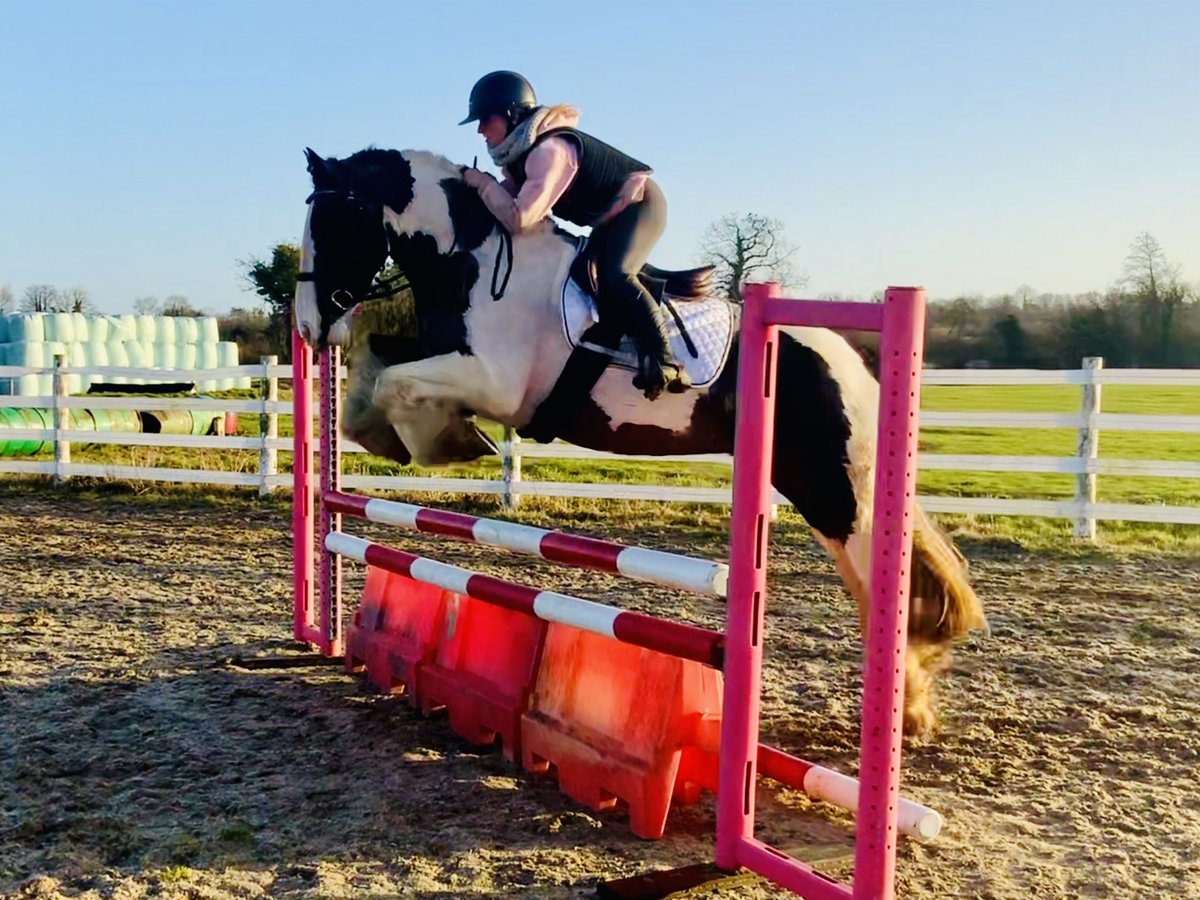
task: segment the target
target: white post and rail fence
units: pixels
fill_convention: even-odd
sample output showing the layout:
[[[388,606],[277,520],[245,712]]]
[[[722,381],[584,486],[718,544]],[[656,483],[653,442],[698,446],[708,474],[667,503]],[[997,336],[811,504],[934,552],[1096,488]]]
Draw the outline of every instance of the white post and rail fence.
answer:
[[[0,407],[50,409],[52,428],[0,428],[0,473],[48,476],[58,483],[77,477],[253,487],[263,494],[290,485],[290,473],[280,471],[279,450],[291,453],[292,439],[279,437],[279,416],[291,417],[291,400],[280,400],[279,381],[291,381],[291,367],[266,356],[259,364],[199,370],[67,367],[61,356],[51,370],[0,365],[0,382],[49,371],[54,376],[52,396],[0,396]],[[1102,476],[1132,476],[1200,480],[1200,461],[1103,458],[1098,454],[1102,432],[1167,432],[1200,435],[1200,415],[1163,415],[1102,412],[1103,385],[1200,387],[1200,370],[1105,369],[1100,358],[1087,358],[1080,370],[925,370],[922,385],[1009,386],[1071,385],[1081,389],[1078,412],[921,412],[921,427],[944,429],[1070,429],[1077,432],[1075,456],[921,453],[921,470],[1075,475],[1075,495],[1058,499],[925,495],[919,497],[926,511],[937,513],[1031,516],[1072,520],[1078,538],[1094,541],[1098,520],[1200,525],[1200,506],[1098,502],[1097,481]],[[347,488],[419,493],[494,494],[510,509],[529,496],[729,504],[730,488],[642,484],[534,481],[523,475],[522,461],[534,459],[667,462],[678,465],[731,462],[731,456],[622,457],[559,443],[546,445],[522,442],[506,429],[499,478],[410,477],[399,475],[343,475]],[[162,434],[107,431],[76,432],[69,427],[71,409],[148,409],[258,415],[258,436]],[[133,377],[178,382],[250,377],[257,380],[257,398],[66,395],[67,373]],[[71,441],[137,447],[177,447],[212,450],[254,451],[258,462],[190,469],[164,466],[81,463],[72,460]],[[53,459],[16,459],[3,455],[5,441],[44,440],[53,443]],[[345,452],[362,452],[358,446],[344,440]]]

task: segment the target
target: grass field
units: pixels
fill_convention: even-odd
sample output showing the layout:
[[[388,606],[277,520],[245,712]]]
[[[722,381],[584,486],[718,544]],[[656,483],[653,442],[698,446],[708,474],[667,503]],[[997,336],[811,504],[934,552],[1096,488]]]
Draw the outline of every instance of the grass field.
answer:
[[[717,487],[728,484],[729,468],[725,465],[532,459],[522,462],[525,480],[668,484],[684,486]],[[1080,388],[1071,386],[929,386],[923,390],[923,409],[931,411],[1074,412],[1080,408]],[[921,432],[921,450],[926,453],[1073,456],[1077,436],[1073,429],[967,429],[929,428]],[[1074,475],[926,470],[919,474],[919,488],[923,494],[1048,499],[1072,497],[1075,484]],[[107,446],[73,448],[73,461],[148,466],[255,471],[259,462],[255,452]],[[1103,431],[1098,448],[1102,459],[1200,461],[1200,440],[1194,435],[1173,433]],[[1106,412],[1167,415],[1200,415],[1200,387],[1104,386],[1102,409]],[[1099,476],[1097,497],[1104,502],[1200,505],[1200,479]],[[1012,539],[1030,547],[1069,541],[1072,525],[1069,521],[995,516],[958,516],[945,519],[952,527],[981,535]],[[1102,521],[1101,542],[1110,546],[1200,553],[1200,528]],[[496,459],[436,470],[397,466],[369,456],[351,455],[345,459],[344,471],[359,474],[398,474],[499,479],[501,463]],[[239,415],[239,435],[259,434],[257,415]],[[573,504],[537,501],[562,513]],[[290,419],[280,418],[280,435],[290,434]],[[254,397],[254,391],[235,391],[223,396]],[[290,465],[289,454],[280,452],[280,466]],[[595,504],[580,500],[583,509]]]

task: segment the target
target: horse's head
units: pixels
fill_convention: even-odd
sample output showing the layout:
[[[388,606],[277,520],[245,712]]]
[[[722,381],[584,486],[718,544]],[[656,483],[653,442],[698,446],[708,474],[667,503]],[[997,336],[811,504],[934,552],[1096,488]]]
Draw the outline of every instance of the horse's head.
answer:
[[[303,239],[295,306],[296,327],[306,342],[319,347],[331,342],[339,344],[349,328],[333,328],[358,303],[373,296],[372,281],[385,262],[390,247],[395,259],[411,280],[426,258],[475,249],[495,224],[473,190],[462,181],[462,169],[439,156],[425,152],[366,149],[342,160],[325,159],[308,149],[308,169],[314,182]]]
[[[355,168],[335,159],[325,160],[308,148],[308,170],[312,177],[313,191],[308,200],[308,210],[302,242],[294,311],[296,327],[306,342],[319,348],[328,344],[331,328],[367,296],[375,275],[387,259],[387,242],[381,203],[367,192],[357,178]]]

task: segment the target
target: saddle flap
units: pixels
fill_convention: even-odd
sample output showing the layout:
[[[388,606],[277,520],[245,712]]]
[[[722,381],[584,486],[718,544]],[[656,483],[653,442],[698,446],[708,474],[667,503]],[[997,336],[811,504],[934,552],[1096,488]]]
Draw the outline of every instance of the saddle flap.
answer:
[[[675,304],[676,299],[668,293],[663,295],[664,305],[669,314],[665,317],[669,342],[674,358],[684,367],[694,387],[705,388],[715,381],[726,364],[737,322],[736,306],[723,299],[711,298]],[[637,358],[635,346],[631,338],[623,337],[616,351],[584,339],[584,333],[599,322],[595,299],[571,278],[566,278],[562,293],[563,331],[569,345],[574,348],[582,343],[612,358],[612,364],[633,372],[637,372]]]

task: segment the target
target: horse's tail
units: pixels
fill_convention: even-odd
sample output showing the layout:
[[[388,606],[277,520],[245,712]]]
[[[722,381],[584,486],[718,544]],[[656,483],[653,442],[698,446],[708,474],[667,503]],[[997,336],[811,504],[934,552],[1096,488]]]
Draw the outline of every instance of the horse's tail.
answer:
[[[969,582],[968,566],[966,560],[940,528],[928,518],[919,505],[914,504],[915,527],[913,535],[913,560],[908,631],[910,640],[920,644],[942,644],[965,636],[974,630],[987,630],[987,622],[980,599]]]

